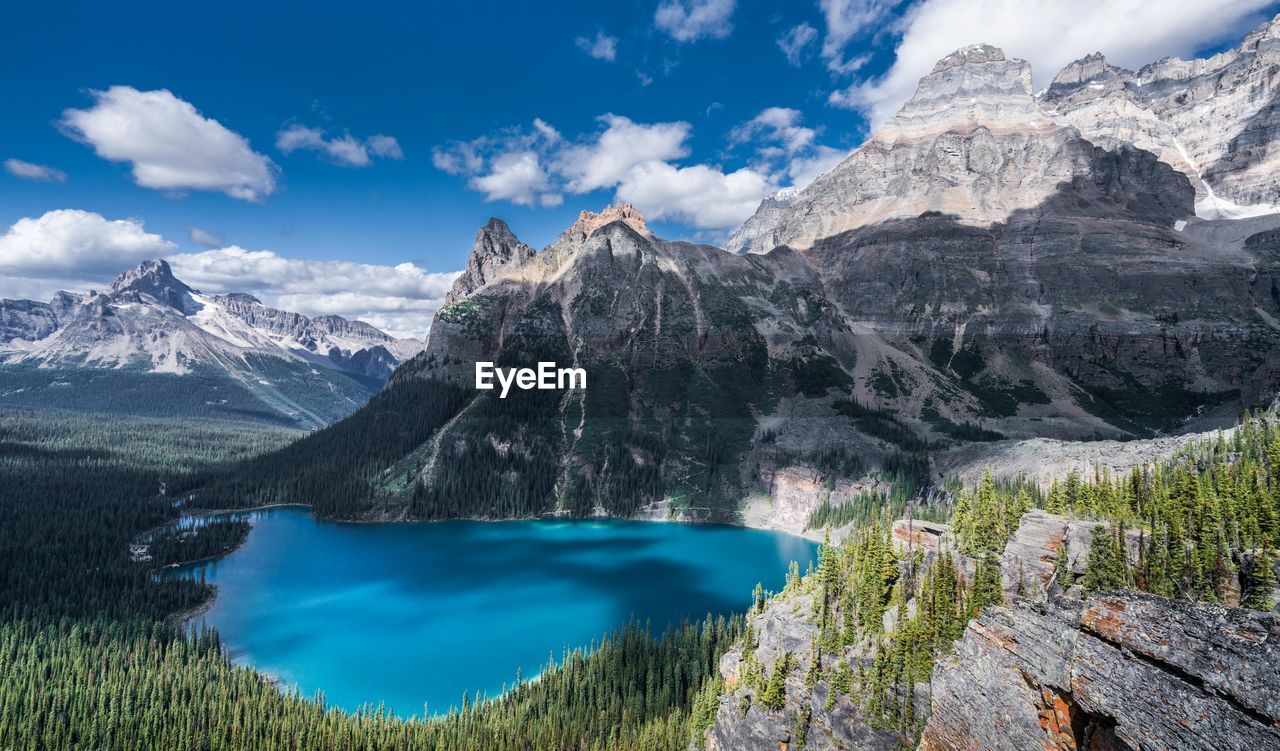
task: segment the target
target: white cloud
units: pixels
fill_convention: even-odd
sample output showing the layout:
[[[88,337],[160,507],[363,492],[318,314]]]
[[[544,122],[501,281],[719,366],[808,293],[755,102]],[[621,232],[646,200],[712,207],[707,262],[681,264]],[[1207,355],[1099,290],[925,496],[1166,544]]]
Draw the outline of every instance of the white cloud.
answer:
[[[434,167],[454,176],[478,173],[484,168],[484,158],[480,151],[484,144],[484,138],[471,142],[456,142],[444,147],[433,148],[432,160]]]
[[[368,322],[396,336],[419,338],[425,335],[434,312],[442,305],[444,297],[460,272],[430,272],[408,262],[393,266],[347,262],[284,258],[269,250],[250,251],[233,246],[203,252],[179,254],[168,257],[176,276],[196,288],[209,293],[250,292],[268,305],[308,315],[335,314]]]
[[[584,194],[599,190],[614,190],[616,200],[634,202],[648,217],[682,222],[699,230],[720,230],[735,226],[751,214],[765,196],[777,187],[775,175],[749,166],[729,173],[714,165],[678,165],[671,162],[688,157],[691,126],[688,122],[638,123],[618,114],[606,114],[597,119],[604,129],[571,140],[543,121],[535,120],[533,129],[508,131],[437,149],[432,158],[438,169],[468,178],[468,187],[484,193],[487,200],[504,200],[524,206],[559,206],[565,193]],[[798,112],[779,110],[781,115],[768,111],[761,116],[770,123],[770,138],[787,136],[797,149],[791,158],[811,157],[815,146],[799,144],[814,133],[798,125]]]
[[[1029,60],[1039,87],[1045,85],[1063,66],[1093,51],[1102,51],[1113,64],[1133,69],[1167,56],[1190,57],[1204,46],[1235,37],[1260,20],[1257,13],[1271,4],[1265,0],[1225,0],[1215,3],[1199,3],[1182,0],[1080,0],[1071,4],[1050,0],[925,0],[909,9],[899,25],[902,30],[894,64],[884,76],[834,92],[829,99],[832,105],[858,109],[866,113],[874,126],[884,122],[913,94],[918,82],[940,58],[967,44],[985,42],[1002,48],[1011,56]],[[828,42],[837,47],[841,37],[828,30]],[[843,3],[824,0],[824,6]]]
[[[68,175],[60,170],[44,165],[32,163],[17,159],[11,158],[5,160],[3,164],[5,170],[16,177],[36,181],[65,183]]]
[[[287,155],[300,150],[311,150],[323,154],[336,164],[351,167],[366,167],[372,164],[372,156],[395,159],[403,159],[403,153],[395,137],[380,134],[372,136],[362,142],[348,133],[338,136],[330,136],[322,129],[292,123],[277,133],[276,147]]]
[[[533,206],[540,202],[546,205],[553,205],[554,198],[540,198],[550,191],[550,180],[540,161],[538,154],[532,151],[504,152],[492,160],[487,173],[472,177],[468,184],[472,189],[485,193],[485,201],[506,200],[518,205]]]
[[[89,278],[105,274],[109,278],[144,259],[171,253],[176,246],[159,235],[146,232],[141,221],[136,219],[108,220],[98,214],[80,210],[62,209],[50,211],[37,218],[23,218],[14,223],[0,238],[0,270],[6,275],[31,279]]]
[[[223,241],[220,236],[197,227],[192,226],[188,228],[188,234],[192,243],[206,247],[217,247],[222,245]]]
[[[615,60],[617,52],[616,48],[617,38],[606,34],[600,29],[593,38],[579,37],[575,40],[577,46],[592,58],[611,62]]]
[[[784,54],[789,63],[794,66],[802,65],[803,53],[816,38],[818,34],[817,30],[807,23],[802,23],[792,28],[777,40],[777,44]]]
[[[756,117],[731,131],[731,139],[739,143],[745,142],[758,137],[780,142],[788,153],[793,153],[812,145],[817,134],[814,130],[800,125],[802,115],[798,110],[780,107],[769,107],[759,113]]]
[[[613,114],[606,114],[597,119],[607,127],[593,142],[566,148],[560,151],[554,162],[555,170],[567,179],[567,189],[575,194],[615,186],[635,165],[650,161],[678,159],[688,155],[688,150],[684,143],[689,135],[691,126],[686,122],[678,122],[647,124],[636,123],[625,117]]]
[[[254,152],[245,138],[212,119],[202,116],[195,107],[166,90],[142,91],[126,86],[114,86],[107,90],[90,92],[96,102],[89,109],[66,109],[60,123],[65,132],[93,147],[98,156],[111,161],[131,163],[134,182],[143,187],[172,191],[199,190],[221,192],[239,199],[258,202],[276,190],[275,165],[264,155]]]
[[[394,137],[382,134],[375,134],[366,139],[366,144],[369,150],[374,156],[398,160],[403,159],[403,151],[398,141]]]
[[[666,0],[657,7],[654,19],[656,26],[674,39],[681,42],[691,42],[703,38],[725,38],[732,32],[731,17],[736,5],[736,0]]]
[[[662,219],[678,221],[699,229],[725,230],[735,227],[752,215],[763,198],[776,189],[766,176],[747,167],[727,174],[715,167],[704,165],[678,167],[665,162],[654,161],[638,165],[631,169],[617,188],[617,199],[635,204],[651,219]]]

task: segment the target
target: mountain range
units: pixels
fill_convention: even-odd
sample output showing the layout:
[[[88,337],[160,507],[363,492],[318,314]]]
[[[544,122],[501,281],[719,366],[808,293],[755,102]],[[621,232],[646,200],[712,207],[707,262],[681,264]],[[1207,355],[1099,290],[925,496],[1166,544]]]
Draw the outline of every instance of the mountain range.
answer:
[[[906,479],[917,486],[940,483],[947,453],[969,444],[1007,438],[1128,439],[1231,423],[1244,409],[1270,404],[1280,382],[1280,216],[1263,213],[1278,187],[1265,168],[1277,134],[1266,124],[1280,75],[1276,20],[1249,35],[1239,48],[1199,61],[1166,60],[1130,74],[1092,55],[1068,66],[1045,92],[1033,93],[1030,65],[986,44],[963,48],[939,61],[895,117],[831,171],[804,189],[769,198],[732,238],[729,249],[659,239],[632,205],[585,213],[540,253],[522,242],[497,218],[480,228],[466,266],[429,331],[425,352],[393,373],[380,400],[331,429],[333,447],[375,432],[379,422],[432,393],[432,409],[410,441],[403,432],[351,473],[368,479],[341,501],[318,487],[320,513],[384,518],[589,513],[740,519],[746,497],[785,497],[780,481],[799,468]],[[531,366],[542,360],[587,369],[589,388],[570,392],[527,392],[505,400],[472,389],[475,361]],[[318,443],[277,462],[276,488],[297,487],[285,478],[327,458]]]
[[[268,307],[249,294],[206,295],[177,279],[166,260],[149,260],[118,276],[106,291],[81,293],[58,292],[49,303],[21,300],[0,300],[0,404],[5,406],[79,408],[172,416],[206,416],[253,420],[306,428],[321,427],[361,406],[382,384],[397,365],[422,349],[419,341],[393,338],[371,325],[334,316],[309,317]]]

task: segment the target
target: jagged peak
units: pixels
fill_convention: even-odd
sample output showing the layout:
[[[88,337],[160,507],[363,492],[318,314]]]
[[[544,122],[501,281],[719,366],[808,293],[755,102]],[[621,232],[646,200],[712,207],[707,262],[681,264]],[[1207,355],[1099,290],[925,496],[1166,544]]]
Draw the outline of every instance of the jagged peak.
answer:
[[[198,308],[191,296],[196,291],[175,277],[169,264],[163,259],[143,261],[136,267],[119,275],[112,283],[109,294],[114,297],[133,295],[146,295],[159,301],[184,313],[189,313]]]
[[[900,110],[881,135],[888,138],[916,135],[970,125],[982,125],[992,127],[1040,127],[1048,123],[1036,105],[1032,90],[1031,66],[1024,60],[1007,57],[1002,49],[986,44],[978,44],[962,48],[941,59],[929,74],[921,79],[914,95]]]
[[[642,236],[650,239],[654,237],[653,233],[649,230],[639,209],[629,203],[620,203],[616,206],[608,205],[600,212],[582,211],[574,224],[566,230],[566,234],[580,234],[584,237],[588,237],[599,229],[617,221],[621,221]]]
[[[165,285],[187,287],[184,283],[174,277],[170,265],[163,259],[149,259],[141,262],[135,267],[118,275],[111,285],[111,291],[116,292],[136,288],[140,285]]]
[[[495,217],[491,217],[478,231],[472,247],[469,252],[466,269],[455,281],[445,300],[446,305],[459,301],[486,284],[507,268],[521,266],[536,254],[535,250],[521,241],[504,221]]]
[[[978,43],[961,48],[943,58],[937,62],[930,73],[935,74],[950,68],[976,64],[1006,61],[1006,55],[1002,49],[985,43]]]

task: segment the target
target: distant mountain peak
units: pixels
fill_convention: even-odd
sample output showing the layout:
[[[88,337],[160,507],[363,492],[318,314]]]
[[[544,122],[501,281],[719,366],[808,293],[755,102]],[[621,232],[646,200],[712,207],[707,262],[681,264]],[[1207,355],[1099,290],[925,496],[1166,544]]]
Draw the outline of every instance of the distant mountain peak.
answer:
[[[136,267],[119,275],[112,283],[110,292],[114,297],[132,293],[148,295],[166,305],[187,314],[194,312],[198,307],[192,296],[196,291],[175,277],[169,264],[163,259],[157,260],[144,260]]]
[[[262,301],[253,295],[241,292],[230,292],[218,297],[221,299],[246,304],[263,305]]]
[[[959,49],[938,61],[932,70],[935,74],[954,67],[992,62],[1002,62],[1006,60],[1006,55],[1002,49],[985,43],[980,43],[967,46]]]

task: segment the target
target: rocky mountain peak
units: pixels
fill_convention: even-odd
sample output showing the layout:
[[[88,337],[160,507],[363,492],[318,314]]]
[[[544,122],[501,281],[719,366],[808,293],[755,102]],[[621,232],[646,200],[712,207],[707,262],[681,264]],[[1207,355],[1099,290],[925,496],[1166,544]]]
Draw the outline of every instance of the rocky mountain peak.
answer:
[[[507,269],[519,267],[534,257],[536,251],[519,240],[506,223],[500,219],[491,217],[478,232],[468,256],[467,266],[462,275],[457,278],[445,300],[446,305],[460,301],[487,283]]]
[[[1006,55],[1002,49],[983,43],[979,43],[962,48],[948,55],[937,62],[931,72],[935,74],[950,68],[983,63],[1006,61]]]
[[[1132,72],[1109,63],[1101,52],[1096,52],[1079,59],[1065,66],[1055,77],[1046,94],[1046,98],[1053,98],[1056,92],[1073,90],[1083,86],[1090,86],[1101,89],[1113,80],[1122,79],[1132,79]]]
[[[119,275],[113,282],[109,293],[117,297],[127,296],[131,294],[147,295],[167,305],[185,313],[194,312],[195,303],[191,296],[194,290],[174,276],[170,265],[163,259],[157,260],[145,260],[136,267]]]
[[[263,305],[260,299],[251,294],[239,292],[233,292],[219,296],[219,299],[232,302],[251,305]]]
[[[636,207],[628,203],[621,203],[616,206],[608,205],[601,212],[581,211],[577,221],[567,229],[565,234],[588,237],[599,229],[617,221],[621,221],[642,236],[650,239],[654,238],[653,233],[649,230],[641,213]]]
[[[880,135],[918,137],[958,128],[970,128],[975,125],[1004,130],[1027,127],[1042,127],[1052,124],[1040,113],[1032,94],[1032,74],[1030,65],[1024,60],[1009,57],[1000,49],[984,43],[960,49],[941,59],[921,81],[915,94],[903,107]]]

